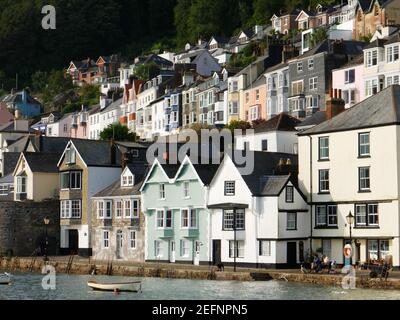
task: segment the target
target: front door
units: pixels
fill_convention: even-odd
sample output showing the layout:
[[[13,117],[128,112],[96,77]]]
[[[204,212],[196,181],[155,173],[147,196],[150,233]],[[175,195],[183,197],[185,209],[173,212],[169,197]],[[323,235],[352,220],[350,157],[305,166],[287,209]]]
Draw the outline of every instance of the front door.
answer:
[[[221,263],[221,240],[213,240],[212,244],[213,246],[213,256],[212,254],[213,260],[213,265],[217,265],[217,264]]]
[[[122,257],[123,239],[123,235],[121,230],[119,230],[118,232],[117,230],[116,241],[116,257],[117,259],[121,259]]]
[[[175,263],[176,253],[176,246],[175,241],[171,240],[170,243],[170,261],[171,263]]]
[[[79,237],[78,230],[74,229],[70,229],[69,231],[68,229],[68,243],[69,253],[74,255],[78,253],[79,243]]]
[[[194,265],[199,265],[200,259],[200,249],[201,245],[200,241],[195,241],[195,247],[194,258],[194,262],[193,260]]]
[[[287,242],[287,263],[289,267],[296,266],[297,262],[296,246],[296,242]]]

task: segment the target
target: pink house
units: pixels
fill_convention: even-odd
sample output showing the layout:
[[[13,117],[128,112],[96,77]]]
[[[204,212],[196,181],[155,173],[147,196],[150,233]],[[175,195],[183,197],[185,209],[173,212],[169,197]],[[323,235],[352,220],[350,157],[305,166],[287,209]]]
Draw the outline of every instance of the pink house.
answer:
[[[251,121],[259,119],[266,119],[267,115],[266,108],[266,96],[267,94],[266,79],[263,74],[259,78],[254,81],[252,85],[243,92],[241,104],[244,108],[240,108],[240,120]]]
[[[0,102],[0,125],[8,123],[14,120],[14,118],[13,114],[9,112],[5,103]]]
[[[89,116],[88,112],[86,109],[82,109],[79,113],[75,113],[72,117],[71,132],[71,138],[89,139],[89,122],[88,124]]]
[[[332,75],[332,88],[335,89],[341,90],[341,95],[345,102],[345,108],[349,108],[365,99],[365,90],[363,78],[363,54],[349,62],[341,68],[333,70]]]

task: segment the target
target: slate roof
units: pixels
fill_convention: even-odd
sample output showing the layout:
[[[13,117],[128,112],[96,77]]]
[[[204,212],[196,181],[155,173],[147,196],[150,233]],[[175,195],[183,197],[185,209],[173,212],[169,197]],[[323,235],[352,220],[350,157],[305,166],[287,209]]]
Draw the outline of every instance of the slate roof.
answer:
[[[297,155],[293,154],[272,152],[256,152],[248,152],[248,158],[252,154],[254,161],[254,167],[251,173],[246,175],[241,173],[241,169],[242,165],[236,163],[235,158],[233,161],[241,174],[245,182],[253,195],[267,195],[268,192],[272,192],[272,190],[276,190],[277,187],[273,187],[273,181],[272,179],[267,186],[268,179],[265,178],[268,176],[282,176],[280,175],[288,176],[288,171],[284,174],[279,172],[278,167],[279,162],[281,159],[285,160],[290,159],[291,163],[290,169],[290,173],[297,174],[298,159]]]
[[[386,45],[387,39],[375,39],[375,40],[369,43],[364,49],[370,49],[378,47],[383,47],[385,43]]]
[[[23,152],[24,156],[28,165],[32,172],[51,173],[58,173],[59,171],[57,165],[59,158],[59,154],[55,153],[32,152]]]
[[[254,128],[254,132],[257,133],[267,132],[272,131],[295,131],[295,128],[300,122],[301,121],[285,113],[280,113],[280,114],[262,123]]]
[[[288,66],[288,63],[286,62],[282,63],[280,63],[275,65],[268,68],[264,71],[264,74],[268,73],[284,68]]]
[[[355,57],[339,68],[335,69],[336,70],[345,69],[353,66],[362,65],[364,61],[364,54],[361,54],[356,57]]]
[[[398,32],[397,31],[394,35],[390,36],[384,44],[387,45],[400,42],[400,33]]]
[[[386,88],[374,95],[353,106],[352,108],[347,109],[333,118],[323,122],[318,125],[299,134],[299,135],[316,134],[320,133],[341,131],[346,130],[350,130],[375,126],[379,126],[396,124],[400,124],[400,85],[393,85]]]
[[[140,195],[140,189],[143,183],[149,169],[149,166],[146,165],[128,164],[129,169],[134,175],[135,186],[127,187],[121,187],[121,180],[119,179],[101,191],[94,195],[94,197],[126,196],[133,195]]]
[[[307,118],[297,125],[296,128],[298,128],[310,126],[314,126],[319,124],[325,121],[326,119],[326,115],[325,111],[316,111],[312,116]]]
[[[87,166],[119,166],[119,160],[117,156],[117,163],[115,164],[111,163],[111,151],[112,153],[110,142],[106,141],[93,140],[83,139],[71,139],[77,150],[80,155]]]
[[[37,152],[52,153],[58,154],[59,156],[60,157],[69,141],[71,140],[75,141],[80,139],[73,139],[66,137],[50,137],[42,136],[38,137],[34,136],[30,136],[29,138],[34,148]]]
[[[123,98],[119,98],[119,99],[113,102],[101,111],[102,113],[111,111],[119,108],[121,105],[123,101]]]
[[[20,156],[20,153],[18,152],[4,152],[3,155],[3,176],[5,176],[12,173],[14,170]]]
[[[264,196],[278,196],[286,185],[289,180],[291,176],[290,173],[289,175],[273,176],[265,176],[260,179],[260,191],[259,195]]]
[[[0,132],[24,132],[28,133],[30,131],[26,130],[15,130],[14,123],[14,121],[11,121],[11,122],[4,124],[0,126]]]

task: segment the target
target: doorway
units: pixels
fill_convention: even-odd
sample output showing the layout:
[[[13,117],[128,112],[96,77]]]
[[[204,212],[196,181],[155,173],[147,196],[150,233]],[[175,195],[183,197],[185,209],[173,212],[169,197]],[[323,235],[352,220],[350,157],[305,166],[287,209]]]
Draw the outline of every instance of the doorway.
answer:
[[[123,235],[122,230],[118,230],[116,236],[116,257],[117,259],[121,259],[122,257],[123,239]]]
[[[69,231],[68,229],[68,242],[69,254],[73,254],[74,255],[78,254],[79,244],[79,235],[78,230],[74,229],[70,229]]]
[[[176,255],[176,244],[174,240],[171,240],[170,243],[170,261],[171,263],[175,263]]]
[[[221,240],[213,240],[212,245],[213,252],[212,257],[213,261],[213,265],[217,265],[217,264],[221,263]]]
[[[296,242],[287,242],[287,264],[289,267],[293,267],[297,265],[297,257]]]
[[[194,265],[199,265],[200,263],[200,252],[201,242],[197,240],[196,242],[195,240],[195,247],[194,258],[194,262],[193,260]]]

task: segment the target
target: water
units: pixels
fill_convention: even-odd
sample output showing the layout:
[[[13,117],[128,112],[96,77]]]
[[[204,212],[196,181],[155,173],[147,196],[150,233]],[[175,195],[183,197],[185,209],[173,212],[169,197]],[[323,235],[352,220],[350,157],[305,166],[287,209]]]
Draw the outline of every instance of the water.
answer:
[[[41,285],[42,274],[14,274],[14,283],[9,286],[0,286],[0,300],[8,299],[49,300],[137,300],[147,299],[151,300],[155,299],[166,300],[202,300],[211,299],[216,300],[227,299],[231,300],[240,299],[253,299],[272,300],[287,299],[291,300],[314,299],[320,300],[327,299],[343,300],[350,299],[360,300],[373,299],[400,299],[400,291],[363,289],[345,290],[340,287],[330,287],[280,281],[254,282],[219,281],[175,279],[119,277],[95,276],[96,281],[113,281],[138,279],[142,281],[143,293],[122,293],[118,296],[113,293],[94,291],[87,287],[87,280],[92,277],[88,275],[70,275],[58,274],[56,280],[56,290],[43,290]]]

